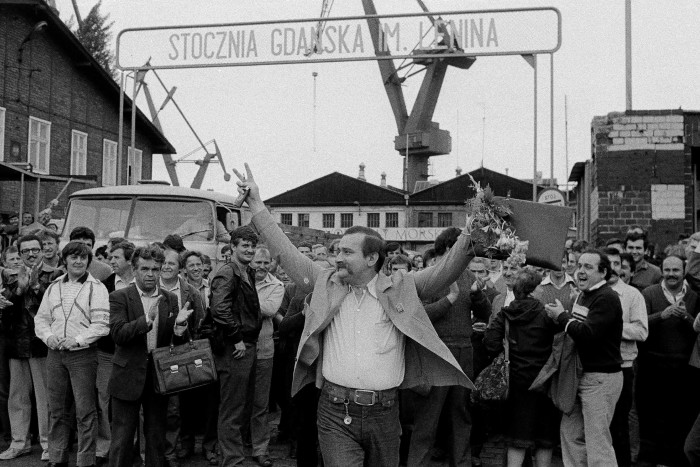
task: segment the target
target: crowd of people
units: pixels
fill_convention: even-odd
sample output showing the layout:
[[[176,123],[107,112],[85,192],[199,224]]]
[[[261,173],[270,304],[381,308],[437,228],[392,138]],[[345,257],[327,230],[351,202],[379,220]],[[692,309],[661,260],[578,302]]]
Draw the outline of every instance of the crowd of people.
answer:
[[[507,466],[548,466],[559,448],[564,465],[700,466],[700,340],[699,294],[700,288],[700,233],[682,237],[660,255],[651,254],[649,238],[639,227],[595,247],[580,239],[565,242],[559,271],[483,257],[466,232],[454,227],[445,229],[424,253],[405,252],[398,243],[386,243],[374,230],[356,225],[328,244],[291,243],[263,205],[251,172],[238,176],[253,216],[252,224],[232,230],[218,269],[203,253],[187,250],[178,234],[139,248],[121,237],[99,246],[88,227],[75,227],[62,250],[54,230],[19,236],[2,250],[0,278],[0,427],[8,446],[0,455],[2,461],[31,453],[33,435],[38,437],[43,460],[57,466],[67,465],[70,450],[77,449],[77,466],[177,466],[200,454],[212,465],[237,466],[250,454],[261,467],[274,465],[268,448],[272,437],[287,444],[298,466],[421,466],[440,458],[452,465],[478,465],[485,441],[495,435],[503,436]],[[191,339],[210,338],[219,382],[167,397],[155,393],[150,350]],[[565,410],[546,392],[530,390],[533,383],[567,348],[580,363],[570,389],[572,404]],[[510,366],[508,399],[497,403],[475,403],[469,398],[475,378],[505,349]],[[269,411],[281,411],[276,433],[270,431]],[[202,435],[201,452],[195,452],[195,437]]]

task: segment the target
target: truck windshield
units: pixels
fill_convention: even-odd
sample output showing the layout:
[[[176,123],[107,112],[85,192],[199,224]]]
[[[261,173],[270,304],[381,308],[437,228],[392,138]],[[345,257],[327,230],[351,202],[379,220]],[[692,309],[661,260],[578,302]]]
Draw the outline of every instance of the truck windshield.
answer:
[[[96,238],[107,238],[111,236],[123,236],[125,231],[131,204],[131,198],[126,198],[122,199],[74,199],[71,203],[63,232],[66,237],[75,227],[83,226],[90,228],[95,234]]]
[[[214,235],[213,212],[211,203],[200,200],[174,200],[138,198],[135,204],[133,218],[129,227],[128,238],[135,240],[163,241],[167,235],[178,234],[186,241],[203,241],[212,240]]]

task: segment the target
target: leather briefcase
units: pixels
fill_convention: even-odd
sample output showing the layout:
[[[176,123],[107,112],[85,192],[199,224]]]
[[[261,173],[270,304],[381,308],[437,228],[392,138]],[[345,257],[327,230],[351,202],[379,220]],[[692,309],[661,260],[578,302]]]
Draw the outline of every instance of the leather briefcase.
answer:
[[[168,395],[206,385],[217,381],[217,373],[211,348],[208,339],[191,340],[187,343],[175,346],[172,342],[170,346],[157,348],[152,351],[152,357],[154,369],[154,390],[157,394]]]

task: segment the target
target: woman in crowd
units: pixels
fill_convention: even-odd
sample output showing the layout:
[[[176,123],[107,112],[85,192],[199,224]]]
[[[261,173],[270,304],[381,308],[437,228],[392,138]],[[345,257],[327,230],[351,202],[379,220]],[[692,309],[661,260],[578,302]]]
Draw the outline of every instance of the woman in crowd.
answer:
[[[506,334],[506,322],[508,326],[510,373],[509,395],[505,405],[504,433],[507,444],[507,466],[512,467],[522,465],[528,448],[534,450],[537,467],[548,467],[551,463],[552,449],[559,439],[559,413],[547,395],[530,391],[528,389],[551,354],[553,338],[556,331],[555,323],[547,316],[544,306],[540,301],[532,297],[532,293],[542,279],[541,275],[532,269],[523,269],[517,273],[513,286],[514,300],[496,314],[485,333],[484,344],[491,353],[496,354],[504,349],[503,341]]]

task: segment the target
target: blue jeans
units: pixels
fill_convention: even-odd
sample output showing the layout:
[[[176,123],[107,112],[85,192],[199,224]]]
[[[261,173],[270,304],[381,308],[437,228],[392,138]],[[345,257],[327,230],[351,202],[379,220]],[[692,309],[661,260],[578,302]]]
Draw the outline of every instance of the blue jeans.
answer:
[[[398,399],[385,404],[378,403],[372,406],[360,406],[351,401],[346,408],[352,420],[348,426],[343,422],[346,415],[344,403],[334,403],[327,393],[322,391],[318,404],[317,424],[319,441],[325,467],[377,466],[388,467],[399,465],[399,452],[401,429],[399,418]]]
[[[50,461],[54,463],[64,463],[68,461],[69,438],[72,424],[69,418],[71,414],[67,405],[71,391],[75,402],[75,412],[77,419],[78,441],[77,466],[89,466],[95,464],[97,427],[96,392],[97,350],[93,348],[76,351],[67,351],[49,350],[46,362],[49,408],[49,449]]]

